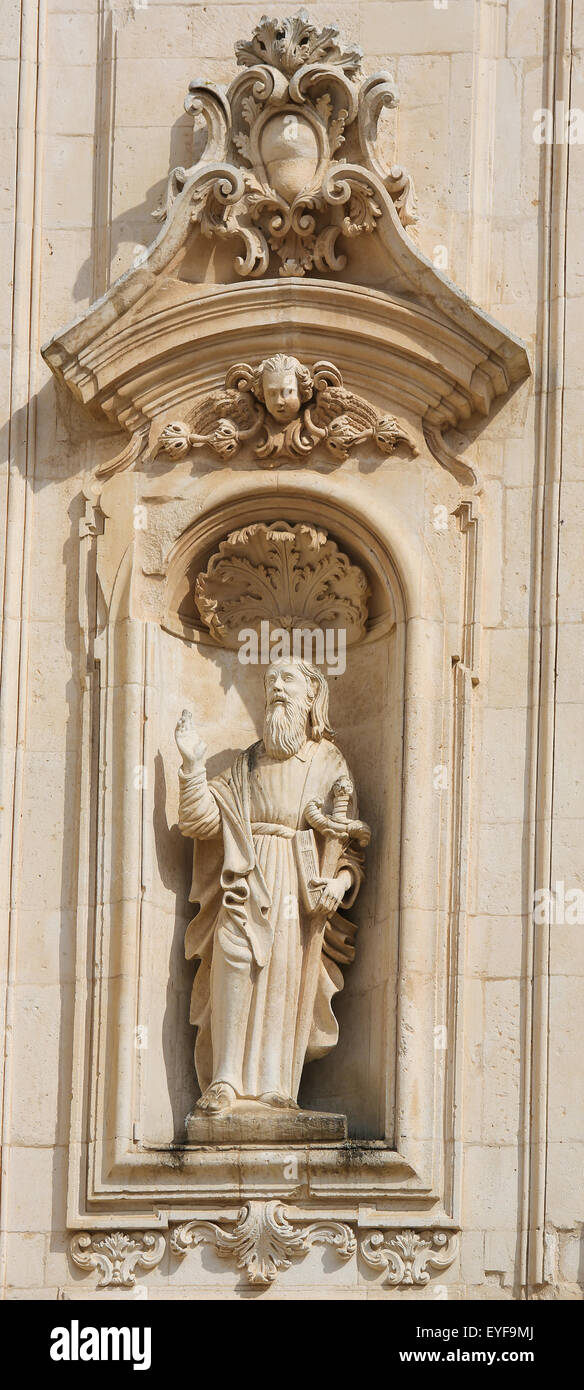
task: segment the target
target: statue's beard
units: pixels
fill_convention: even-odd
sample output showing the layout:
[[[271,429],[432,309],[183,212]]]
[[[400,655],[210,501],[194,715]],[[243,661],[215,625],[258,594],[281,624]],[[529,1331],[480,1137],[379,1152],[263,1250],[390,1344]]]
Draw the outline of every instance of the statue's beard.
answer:
[[[280,760],[294,755],[303,747],[306,737],[306,721],[309,705],[305,702],[288,698],[284,703],[277,703],[271,708],[266,709],[263,734],[264,747],[269,755]]]

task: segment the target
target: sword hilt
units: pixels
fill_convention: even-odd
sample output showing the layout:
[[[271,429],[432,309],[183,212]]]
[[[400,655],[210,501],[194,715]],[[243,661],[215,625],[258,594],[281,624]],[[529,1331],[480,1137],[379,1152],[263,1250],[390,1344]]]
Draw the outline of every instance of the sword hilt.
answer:
[[[305,818],[309,825],[329,839],[336,839],[344,846],[350,839],[354,839],[362,846],[368,845],[371,835],[370,829],[363,821],[350,819],[347,814],[349,805],[354,789],[351,779],[344,774],[334,784],[332,790],[333,806],[332,815],[325,815],[322,800],[313,799],[307,805],[304,812]]]

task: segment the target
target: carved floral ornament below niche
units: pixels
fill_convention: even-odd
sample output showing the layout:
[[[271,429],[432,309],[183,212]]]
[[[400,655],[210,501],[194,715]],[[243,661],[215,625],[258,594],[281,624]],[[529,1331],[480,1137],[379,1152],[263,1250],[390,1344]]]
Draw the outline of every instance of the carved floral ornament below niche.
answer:
[[[268,270],[271,250],[280,258],[280,276],[300,276],[309,271],[339,271],[346,265],[346,256],[337,250],[337,240],[372,232],[382,214],[375,178],[389,195],[404,226],[417,219],[411,177],[400,167],[386,164],[378,150],[378,122],[382,109],[397,106],[397,92],[390,76],[380,72],[360,82],[361,49],[343,48],[336,25],[317,30],[303,9],[295,16],[280,20],[263,17],[250,39],[234,45],[238,64],[246,70],[237,75],[226,91],[209,83],[191,82],[184,109],[205,121],[208,139],[202,156],[190,169],[175,168],[170,175],[166,204],[155,216],[169,216],[178,193],[192,185],[191,219],[207,238],[240,238],[245,252],[235,258],[234,267],[239,276],[261,276]],[[347,139],[361,163],[352,164],[334,156]]]
[[[219,1256],[232,1260],[249,1284],[258,1288],[271,1286],[280,1274],[318,1245],[331,1247],[338,1258],[346,1262],[357,1253],[374,1271],[386,1270],[384,1282],[388,1287],[426,1286],[433,1272],[444,1271],[452,1265],[458,1252],[459,1238],[455,1231],[401,1229],[363,1232],[359,1241],[353,1224],[333,1218],[303,1219],[275,1199],[267,1201],[253,1200],[244,1205],[234,1223],[194,1219],[173,1227],[169,1242],[171,1251],[179,1258],[203,1244],[212,1245]],[[131,1290],[135,1285],[135,1265],[149,1271],[161,1262],[167,1246],[164,1233],[125,1233],[119,1230],[111,1233],[84,1233],[73,1236],[70,1247],[72,1261],[82,1269],[99,1271],[98,1288],[115,1287]]]
[[[319,361],[310,369],[294,357],[279,353],[262,361],[255,367],[242,363],[234,365],[226,375],[224,388],[211,392],[193,409],[191,422],[173,421],[163,427],[156,450],[166,452],[174,460],[206,445],[222,458],[231,458],[248,442],[262,466],[272,467],[285,460],[306,461],[321,444],[337,463],[345,461],[353,448],[371,440],[382,454],[389,455],[400,445],[406,445],[413,455],[417,452],[411,439],[392,415],[383,414],[362,398],[344,388],[340,371],[331,362]]]
[[[195,589],[195,601],[200,614],[213,637],[224,646],[237,648],[241,629],[258,629],[262,622],[267,622],[271,629],[343,629],[348,646],[365,636],[368,611],[369,587],[364,572],[351,562],[324,530],[301,522],[291,527],[286,521],[276,521],[270,524],[258,523],[229,534],[209,561],[206,571],[198,576]]]
[[[108,1287],[133,1288],[136,1280],[136,1265],[144,1270],[151,1270],[159,1264],[165,1252],[165,1235],[148,1232],[133,1232],[129,1234],[119,1230],[109,1233],[80,1233],[73,1236],[70,1247],[71,1259],[82,1270],[98,1270],[98,1287]]]

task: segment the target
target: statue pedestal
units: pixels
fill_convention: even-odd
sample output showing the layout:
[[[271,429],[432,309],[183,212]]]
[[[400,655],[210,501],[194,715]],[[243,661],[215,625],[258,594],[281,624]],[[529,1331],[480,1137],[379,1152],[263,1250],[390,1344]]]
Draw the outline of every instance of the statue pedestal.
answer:
[[[212,1114],[195,1108],[186,1121],[187,1142],[191,1143],[233,1145],[252,1143],[265,1144],[339,1143],[348,1139],[347,1122],[345,1115],[303,1110],[281,1109],[256,1102],[239,1101],[225,1114]]]

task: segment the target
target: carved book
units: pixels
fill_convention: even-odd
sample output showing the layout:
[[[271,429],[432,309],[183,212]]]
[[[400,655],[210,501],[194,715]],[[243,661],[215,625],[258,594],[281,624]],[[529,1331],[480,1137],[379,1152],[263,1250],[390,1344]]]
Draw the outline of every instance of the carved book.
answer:
[[[314,880],[318,880],[321,875],[319,857],[315,834],[312,829],[298,830],[295,836],[295,847],[298,871],[299,883],[302,899],[302,907],[310,914],[314,913],[318,905],[321,894],[321,888],[313,886]]]

